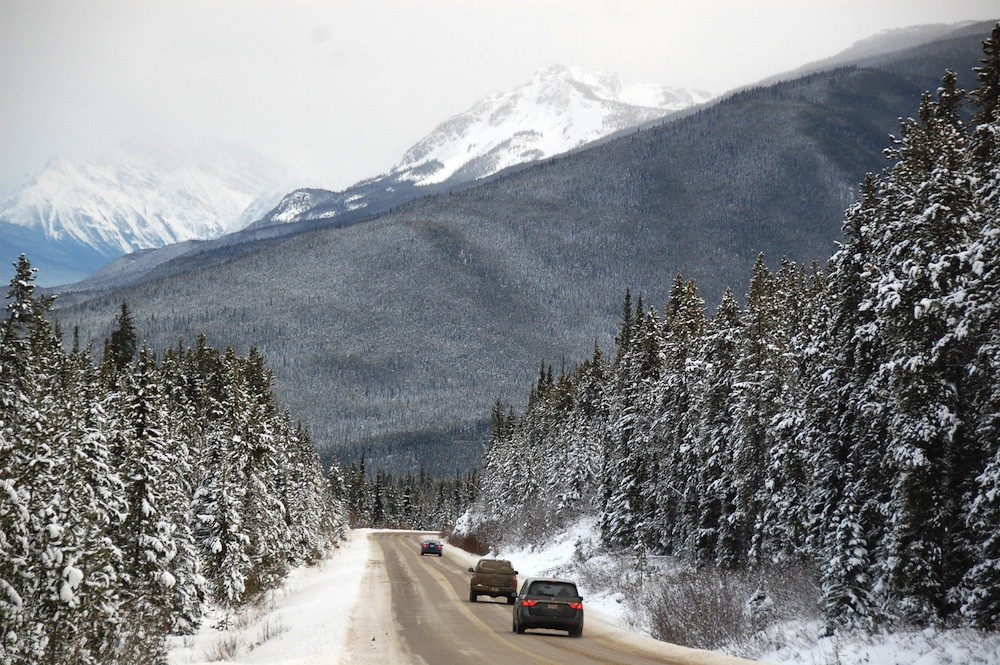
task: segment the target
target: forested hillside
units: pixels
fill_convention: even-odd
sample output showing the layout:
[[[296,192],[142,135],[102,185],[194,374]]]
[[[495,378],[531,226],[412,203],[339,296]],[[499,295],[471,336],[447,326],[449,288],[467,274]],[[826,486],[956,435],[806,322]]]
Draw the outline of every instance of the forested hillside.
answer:
[[[869,627],[894,621],[923,625],[948,621],[994,630],[1000,619],[1000,204],[1000,24],[986,43],[976,90],[964,95],[948,71],[935,94],[924,95],[916,118],[904,121],[889,150],[892,166],[866,179],[844,219],[842,245],[826,266],[800,267],[786,260],[775,273],[757,258],[744,306],[729,292],[711,317],[694,281],[677,276],[663,311],[626,297],[613,354],[596,349],[592,358],[568,373],[544,366],[522,414],[495,407],[492,443],[486,454],[476,512],[481,527],[494,538],[535,542],[582,515],[599,515],[603,544],[615,550],[669,554],[700,567],[739,569],[804,561],[817,569],[828,627]],[[971,99],[972,122],[963,123],[963,100]]]
[[[478,476],[476,471],[448,479],[433,477],[422,466],[416,474],[394,475],[380,469],[371,472],[363,457],[344,469],[344,497],[350,525],[356,527],[415,529],[430,531],[442,531],[451,527],[475,498]]]
[[[346,524],[342,482],[335,467],[327,476],[306,432],[277,408],[271,390],[271,375],[254,349],[245,356],[208,347],[202,337],[195,347],[178,346],[158,354],[146,347],[138,348],[129,308],[123,304],[99,365],[74,331],[74,345],[67,353],[60,344],[61,332],[46,321],[50,301],[35,294],[34,270],[23,256],[16,264],[0,329],[0,640],[1,663],[161,663],[166,634],[193,632],[210,606],[240,607],[280,584],[290,566],[314,561],[341,538]]]
[[[714,306],[728,286],[746,283],[757,255],[763,251],[773,269],[782,255],[801,263],[826,259],[834,251],[844,208],[852,203],[864,172],[882,169],[885,139],[924,88],[914,84],[926,62],[905,75],[877,69],[843,69],[737,94],[693,115],[500,177],[465,191],[421,199],[380,218],[341,229],[325,228],[280,241],[232,248],[225,261],[183,264],[187,271],[108,293],[63,298],[54,313],[67,329],[79,323],[87,338],[98,342],[111,331],[122,300],[133,306],[138,335],[152,346],[164,349],[203,330],[211,344],[245,351],[254,345],[270,360],[279,398],[308,422],[318,447],[329,457],[347,449],[352,460],[360,447],[387,451],[382,459],[369,456],[370,465],[412,470],[422,460],[431,473],[445,476],[474,467],[487,435],[479,436],[494,399],[514,400],[539,358],[579,357],[613,339],[613,318],[626,286],[660,303],[670,290],[669,273],[697,280],[703,297]],[[950,66],[970,81],[977,56],[934,47],[934,78]]]

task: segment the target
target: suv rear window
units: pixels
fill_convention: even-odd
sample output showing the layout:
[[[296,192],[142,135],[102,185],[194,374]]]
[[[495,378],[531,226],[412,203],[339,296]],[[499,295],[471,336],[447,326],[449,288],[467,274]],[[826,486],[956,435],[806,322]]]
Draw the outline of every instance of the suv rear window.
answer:
[[[478,565],[477,568],[479,572],[490,573],[513,574],[514,572],[512,565],[509,561],[501,560],[481,560]]]
[[[532,583],[528,591],[528,595],[537,596],[562,597],[577,597],[578,595],[575,585],[571,583],[537,581]]]

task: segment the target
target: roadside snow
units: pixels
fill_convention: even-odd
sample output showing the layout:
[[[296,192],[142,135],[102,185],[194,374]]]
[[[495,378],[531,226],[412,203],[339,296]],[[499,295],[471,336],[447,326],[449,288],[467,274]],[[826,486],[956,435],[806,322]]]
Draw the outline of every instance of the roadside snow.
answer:
[[[745,655],[775,665],[1000,665],[1000,633],[988,634],[966,629],[928,630],[868,635],[858,634],[819,638],[823,628],[816,622],[802,621],[771,628],[766,636],[766,643],[783,646],[762,653]],[[594,556],[599,542],[599,526],[595,518],[585,518],[555,536],[547,547],[501,548],[496,556],[513,562],[522,579],[528,576],[570,576],[573,564],[586,560],[588,569],[606,567],[610,572],[615,563],[611,556]],[[623,629],[645,633],[627,617],[623,594],[608,588],[588,588],[578,581],[588,612]],[[608,574],[607,579],[614,579],[616,575]]]
[[[351,530],[339,548],[317,565],[300,567],[292,571],[281,590],[260,606],[229,618],[222,614],[210,617],[195,635],[170,638],[168,660],[169,665],[189,665],[213,663],[265,663],[273,665],[325,665],[338,660],[347,643],[350,620],[354,612],[366,565],[371,557],[370,530]]]
[[[824,638],[796,644],[794,636],[789,633],[787,641],[790,645],[761,657],[768,662],[778,665],[864,665],[1000,665],[1000,635],[980,633],[969,629],[942,630],[928,629],[923,631],[901,632],[871,636],[858,635]],[[818,634],[820,626],[815,626],[809,633]]]
[[[496,557],[511,560],[519,572],[519,579],[536,576],[565,576],[565,572],[575,560],[587,559],[593,564],[611,563],[605,558],[594,559],[588,554],[596,549],[599,540],[597,518],[585,518],[555,536],[548,547],[541,549],[532,547],[502,548]],[[609,623],[619,626],[626,626],[622,594],[606,588],[590,588],[579,580],[575,580],[585,600],[586,611]]]
[[[205,665],[212,663],[291,665],[315,665],[333,663],[399,663],[401,650],[393,635],[375,636],[361,630],[370,614],[386,611],[370,601],[379,595],[365,590],[365,585],[386,584],[385,569],[369,539],[372,529],[351,530],[346,541],[319,565],[294,569],[283,587],[261,606],[228,618],[223,613],[210,617],[196,635],[170,638],[169,665]],[[771,630],[766,643],[784,646],[755,656],[759,661],[780,665],[1000,665],[1000,635],[966,630],[932,630],[871,636],[855,635],[819,639],[820,626],[804,621]],[[547,548],[502,548],[495,556],[513,561],[521,580],[532,575],[566,575],[574,563],[586,560],[589,568],[619,565],[609,556],[596,556],[598,537],[596,520],[583,520],[552,539]],[[623,593],[609,588],[590,588],[580,583],[588,614],[614,630],[637,632],[636,639],[650,640],[626,617]],[[472,565],[479,557],[450,546],[449,556]],[[360,597],[369,599],[368,603],[358,603]]]

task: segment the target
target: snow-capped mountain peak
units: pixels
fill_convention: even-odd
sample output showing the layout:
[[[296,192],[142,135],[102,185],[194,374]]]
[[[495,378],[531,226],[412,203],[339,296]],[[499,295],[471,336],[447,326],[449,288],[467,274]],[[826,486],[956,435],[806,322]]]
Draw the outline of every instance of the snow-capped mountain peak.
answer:
[[[633,83],[613,74],[557,65],[539,71],[526,83],[511,91],[488,96],[477,102],[468,110],[447,120],[407,151],[392,173],[419,185],[436,184],[450,179],[469,180],[489,175],[510,166],[559,154],[625,129],[645,123],[691,106],[709,101],[712,94],[652,84]]]
[[[244,213],[250,206],[267,210],[290,185],[290,171],[245,148],[217,143],[204,144],[190,155],[133,141],[117,145],[91,161],[77,163],[55,156],[0,207],[0,220],[42,232],[52,240],[72,240],[112,256],[186,240],[211,238],[235,230],[246,223]]]
[[[484,177],[512,166],[547,158],[713,99],[709,93],[659,85],[629,82],[614,74],[555,65],[536,72],[529,81],[510,91],[484,97],[467,110],[446,120],[404,154],[399,164],[387,173],[368,179],[339,192],[316,189],[299,189],[287,195],[280,203],[252,226],[256,227],[310,220],[338,218],[345,224],[371,216],[420,195]]]

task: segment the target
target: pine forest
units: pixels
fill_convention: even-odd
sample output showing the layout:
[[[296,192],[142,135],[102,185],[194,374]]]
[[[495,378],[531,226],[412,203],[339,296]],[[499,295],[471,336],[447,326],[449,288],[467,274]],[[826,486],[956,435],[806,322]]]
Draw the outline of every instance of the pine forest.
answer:
[[[379,468],[372,473],[363,455],[358,462],[352,464],[343,471],[344,497],[349,523],[352,527],[415,529],[431,531],[443,530],[455,523],[476,497],[477,471],[447,479],[436,478],[421,467],[417,474],[396,475]]]
[[[179,347],[158,353],[138,346],[129,308],[123,303],[117,327],[103,348],[103,361],[95,364],[92,350],[75,343],[68,354],[61,345],[61,331],[46,319],[51,300],[35,293],[34,270],[22,255],[10,284],[6,317],[0,324],[0,595],[0,663],[162,663],[167,635],[194,631],[210,607],[239,608],[278,586],[291,566],[319,560],[347,529],[338,469],[325,472],[306,431],[276,408],[270,389],[271,376],[259,354],[252,350],[244,357],[207,347],[202,337],[194,348]]]
[[[897,623],[913,625],[962,624],[991,630],[1000,622],[1000,24],[986,42],[978,89],[965,94],[948,71],[936,93],[923,96],[917,117],[905,120],[887,152],[890,167],[865,179],[857,202],[845,214],[842,245],[826,266],[799,267],[785,260],[775,272],[759,257],[744,303],[728,291],[710,317],[695,283],[677,276],[662,312],[626,294],[613,355],[596,348],[591,358],[571,371],[555,372],[544,363],[522,413],[497,403],[474,510],[480,530],[507,542],[537,542],[581,516],[597,516],[604,546],[612,550],[671,555],[698,568],[749,569],[772,564],[807,563],[816,570],[825,620],[832,631]]]
[[[894,625],[954,625],[990,630],[1000,623],[1000,27],[998,23],[985,45],[975,90],[962,91],[950,70],[889,142],[886,169],[866,177],[844,218],[842,243],[826,265],[771,264],[759,255],[744,298],[729,290],[711,314],[694,281],[677,275],[664,307],[654,307],[626,289],[613,350],[594,344],[592,357],[572,368],[542,364],[522,411],[497,401],[480,469],[450,478],[431,477],[423,468],[391,474],[360,459],[345,468],[323,465],[307,428],[277,404],[264,356],[251,346],[245,354],[209,347],[206,337],[156,350],[140,342],[128,303],[123,302],[113,331],[98,351],[81,341],[87,333],[62,331],[25,255],[15,262],[0,337],[0,663],[162,664],[168,635],[193,633],[210,613],[217,621],[277,590],[293,567],[319,561],[354,527],[438,529],[462,520],[486,546],[536,544],[586,517],[597,521],[604,551],[666,556],[699,570],[754,572],[768,566],[800,566],[812,571],[829,633]]]

